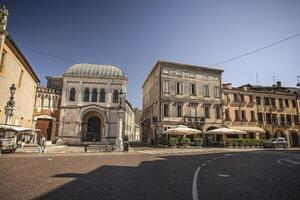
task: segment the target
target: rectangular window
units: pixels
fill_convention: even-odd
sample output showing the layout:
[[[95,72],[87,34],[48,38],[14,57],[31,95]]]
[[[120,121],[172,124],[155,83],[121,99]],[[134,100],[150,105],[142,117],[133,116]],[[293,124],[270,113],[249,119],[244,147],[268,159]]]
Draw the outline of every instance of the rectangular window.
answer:
[[[294,109],[296,106],[296,101],[294,100],[292,100],[292,105]]]
[[[284,108],[283,101],[283,99],[279,99],[279,106],[280,108]]]
[[[191,117],[196,117],[196,108],[193,106],[191,106]]]
[[[167,104],[163,104],[163,115],[164,117],[168,117],[169,115],[169,105]]]
[[[190,86],[190,92],[191,96],[196,96],[196,84],[192,83]]]
[[[215,93],[214,91],[215,95],[215,98],[220,98],[220,88],[219,87],[215,87]]]
[[[0,69],[0,73],[3,73],[5,66],[6,54],[4,50],[3,49],[2,55]]]
[[[21,87],[24,74],[24,72],[25,71],[21,70],[19,78],[18,87],[19,89]]]
[[[204,97],[209,97],[209,86],[208,85],[204,85]]]
[[[182,83],[180,82],[176,82],[176,94],[182,94]]]
[[[281,114],[280,117],[280,122],[281,126],[285,126],[285,118],[284,114]]]
[[[163,81],[163,93],[169,93],[169,81]]]
[[[258,123],[261,124],[263,123],[263,114],[262,113],[258,113],[257,118],[258,116]]]
[[[244,102],[244,95],[241,94],[240,97],[240,102]]]
[[[261,105],[261,101],[260,97],[256,97],[256,103],[257,105]]]
[[[251,102],[252,104],[253,100],[253,96],[251,95],[249,95],[249,102]]]
[[[242,121],[246,121],[246,111],[242,110],[241,113],[242,117]]]
[[[299,119],[298,115],[294,115],[294,123],[295,125],[299,125]]]
[[[216,106],[216,119],[220,119],[221,118],[220,107],[218,106]]]
[[[240,121],[239,110],[235,110],[235,121]]]
[[[287,125],[291,125],[292,123],[291,115],[286,115],[286,117]]]
[[[277,115],[278,114],[272,114],[272,121],[273,125],[277,125],[278,124]]]
[[[182,117],[182,105],[177,105],[177,117]]]
[[[266,122],[267,124],[271,124],[271,114],[270,113],[266,113]]]
[[[268,106],[269,104],[270,106],[269,98],[268,97],[264,97],[264,105]]]
[[[285,99],[285,106],[288,107],[289,107],[289,100],[287,99]]]
[[[253,111],[250,112],[251,116],[251,121],[254,122],[255,120],[255,112]]]
[[[229,109],[226,109],[225,112],[225,119],[226,121],[230,121],[230,116]]]
[[[236,94],[234,94],[234,102],[238,102],[238,95]]]
[[[271,104],[273,108],[276,107],[276,103],[275,98],[271,98]]]
[[[205,111],[204,109],[205,118],[210,118],[210,105],[205,105],[204,107]]]

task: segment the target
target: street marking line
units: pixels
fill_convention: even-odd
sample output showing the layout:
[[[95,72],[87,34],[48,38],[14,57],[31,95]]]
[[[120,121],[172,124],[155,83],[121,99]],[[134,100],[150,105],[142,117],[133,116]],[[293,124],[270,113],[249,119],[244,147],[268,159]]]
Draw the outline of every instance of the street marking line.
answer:
[[[207,163],[204,163],[200,166],[204,167],[206,164]]]
[[[230,177],[230,175],[226,174],[218,174],[218,176],[226,178]]]
[[[202,167],[198,167],[196,171],[195,172],[193,179],[193,185],[192,192],[193,200],[198,200],[197,184],[198,175],[201,168]]]
[[[292,164],[295,165],[300,165],[300,162],[295,161],[288,159],[287,159],[284,161]]]
[[[207,160],[207,163],[211,162],[213,160]]]

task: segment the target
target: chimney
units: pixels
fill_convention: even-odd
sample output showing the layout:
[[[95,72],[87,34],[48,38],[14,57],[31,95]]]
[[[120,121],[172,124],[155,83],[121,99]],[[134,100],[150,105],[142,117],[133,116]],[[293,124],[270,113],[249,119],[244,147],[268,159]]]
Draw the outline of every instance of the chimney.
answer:
[[[277,87],[283,87],[281,85],[281,81],[277,81]]]
[[[228,89],[232,89],[232,84],[230,83],[224,83],[223,86],[223,88]]]

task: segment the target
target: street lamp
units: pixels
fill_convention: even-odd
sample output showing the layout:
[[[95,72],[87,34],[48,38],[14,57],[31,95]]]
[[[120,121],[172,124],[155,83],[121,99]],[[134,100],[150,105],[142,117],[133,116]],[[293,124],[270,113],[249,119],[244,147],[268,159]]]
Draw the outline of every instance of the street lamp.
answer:
[[[5,107],[5,112],[6,118],[5,123],[6,125],[11,124],[12,124],[12,119],[14,114],[14,110],[16,109],[15,107],[14,96],[16,89],[15,84],[11,84],[13,85],[10,88],[10,93],[11,95]]]

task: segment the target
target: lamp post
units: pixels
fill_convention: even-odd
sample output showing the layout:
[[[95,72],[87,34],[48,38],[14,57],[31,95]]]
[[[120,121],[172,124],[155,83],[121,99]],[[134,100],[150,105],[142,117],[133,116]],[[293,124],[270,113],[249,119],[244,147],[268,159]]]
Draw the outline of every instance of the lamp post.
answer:
[[[123,125],[124,113],[125,113],[123,104],[123,100],[124,96],[123,98],[124,93],[122,92],[122,88],[119,93],[119,107],[117,112],[118,120],[118,134],[117,143],[119,146],[119,150],[122,151],[123,151],[124,146],[123,139]]]
[[[16,109],[15,107],[14,96],[16,89],[15,84],[11,84],[13,85],[10,88],[10,93],[11,95],[5,107],[5,113],[6,117],[5,124],[7,125],[11,125],[12,123],[13,116],[14,114],[14,110]]]

